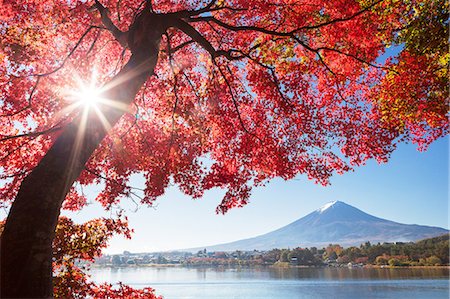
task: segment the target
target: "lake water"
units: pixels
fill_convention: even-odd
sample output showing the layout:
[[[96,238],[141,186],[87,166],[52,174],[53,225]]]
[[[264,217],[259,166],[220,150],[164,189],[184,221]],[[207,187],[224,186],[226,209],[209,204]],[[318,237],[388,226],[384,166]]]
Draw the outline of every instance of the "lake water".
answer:
[[[221,299],[241,298],[246,299],[278,299],[355,298],[382,298],[409,299],[416,298],[431,299],[436,298],[449,299],[449,269],[387,269],[337,268],[296,268],[216,269],[169,267],[165,268],[151,267],[128,268],[93,268],[91,272],[93,281],[114,283],[121,281],[134,287],[141,288],[149,286],[155,289],[157,294],[163,295],[165,299],[186,299],[190,298]]]

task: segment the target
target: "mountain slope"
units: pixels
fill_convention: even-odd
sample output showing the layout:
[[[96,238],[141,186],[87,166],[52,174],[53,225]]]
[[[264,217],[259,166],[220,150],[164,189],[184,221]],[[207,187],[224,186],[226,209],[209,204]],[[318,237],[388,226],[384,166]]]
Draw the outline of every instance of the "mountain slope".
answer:
[[[253,250],[265,250],[276,248],[310,247],[314,246],[318,247],[325,246],[331,243],[336,243],[345,246],[358,246],[362,243],[369,241],[373,243],[381,242],[409,242],[440,235],[450,232],[442,228],[417,225],[411,225],[398,223],[373,216],[343,202],[339,201],[335,201],[327,204],[317,210],[290,224],[279,229],[263,235],[248,239],[241,240],[229,243],[211,246],[206,246],[207,250],[214,251]]]

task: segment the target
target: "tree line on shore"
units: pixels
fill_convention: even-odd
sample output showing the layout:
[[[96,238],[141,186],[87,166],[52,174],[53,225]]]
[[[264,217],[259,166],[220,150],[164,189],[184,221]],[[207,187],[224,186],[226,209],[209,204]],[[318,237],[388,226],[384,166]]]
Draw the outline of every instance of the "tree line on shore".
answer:
[[[153,264],[165,265],[174,264],[189,266],[279,266],[309,266],[313,267],[328,266],[362,266],[367,265],[390,266],[430,266],[449,265],[449,234],[414,242],[404,242],[371,244],[367,242],[358,247],[354,246],[345,248],[338,244],[331,244],[323,248],[312,247],[308,248],[276,249],[265,251],[248,251],[238,250],[231,252],[201,250],[196,253],[186,252],[164,252],[149,254],[135,254],[125,251],[123,255],[104,256],[96,260],[96,265],[111,266],[140,265]]]
[[[252,252],[236,251],[231,253],[221,252],[208,253],[205,251],[200,251],[194,256],[185,259],[182,264],[191,266],[202,265],[246,266],[269,265],[288,266],[286,265],[312,266],[335,265],[333,266],[346,265],[368,265],[391,266],[428,266],[449,265],[449,234],[445,235],[415,242],[404,243],[400,242],[392,243],[372,244],[369,242],[362,244],[358,247],[352,247],[344,248],[337,244],[331,244],[324,248],[319,249],[315,247],[307,248],[279,249],[274,249],[263,252],[256,251]]]

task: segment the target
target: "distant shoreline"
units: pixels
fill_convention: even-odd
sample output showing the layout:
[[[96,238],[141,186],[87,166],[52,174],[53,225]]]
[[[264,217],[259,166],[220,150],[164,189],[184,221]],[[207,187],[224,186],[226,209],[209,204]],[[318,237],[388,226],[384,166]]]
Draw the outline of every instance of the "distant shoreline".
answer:
[[[90,266],[93,268],[144,268],[151,267],[166,268],[183,267],[187,267],[181,264],[141,264],[139,265],[133,264],[115,265],[96,265],[95,263]]]
[[[239,266],[210,265],[196,265],[170,264],[152,264],[130,265],[123,265],[119,266],[111,265],[96,265],[95,263],[90,266],[93,268],[113,268],[117,269],[124,268],[177,268],[230,268],[234,269],[237,268],[258,268],[262,267],[283,268],[344,268],[355,269],[360,268],[371,269],[450,269],[450,265],[428,266],[405,266],[371,265],[367,265],[351,267],[343,266],[339,267],[327,266],[328,265],[320,266],[292,265],[275,265]]]

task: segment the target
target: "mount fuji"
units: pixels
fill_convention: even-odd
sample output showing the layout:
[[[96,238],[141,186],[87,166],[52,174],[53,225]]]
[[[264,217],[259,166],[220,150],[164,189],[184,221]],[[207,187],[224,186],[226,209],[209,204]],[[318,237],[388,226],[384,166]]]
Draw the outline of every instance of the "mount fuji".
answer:
[[[333,201],[325,205],[313,212],[288,225],[274,231],[256,237],[218,245],[201,247],[211,251],[256,250],[267,250],[275,248],[314,247],[321,247],[326,246],[331,243],[335,244],[339,244],[346,247],[351,246],[357,246],[368,241],[372,243],[395,242],[408,242],[450,233],[444,228],[425,226],[413,224],[403,224],[387,220],[370,215],[352,206],[340,201]]]

